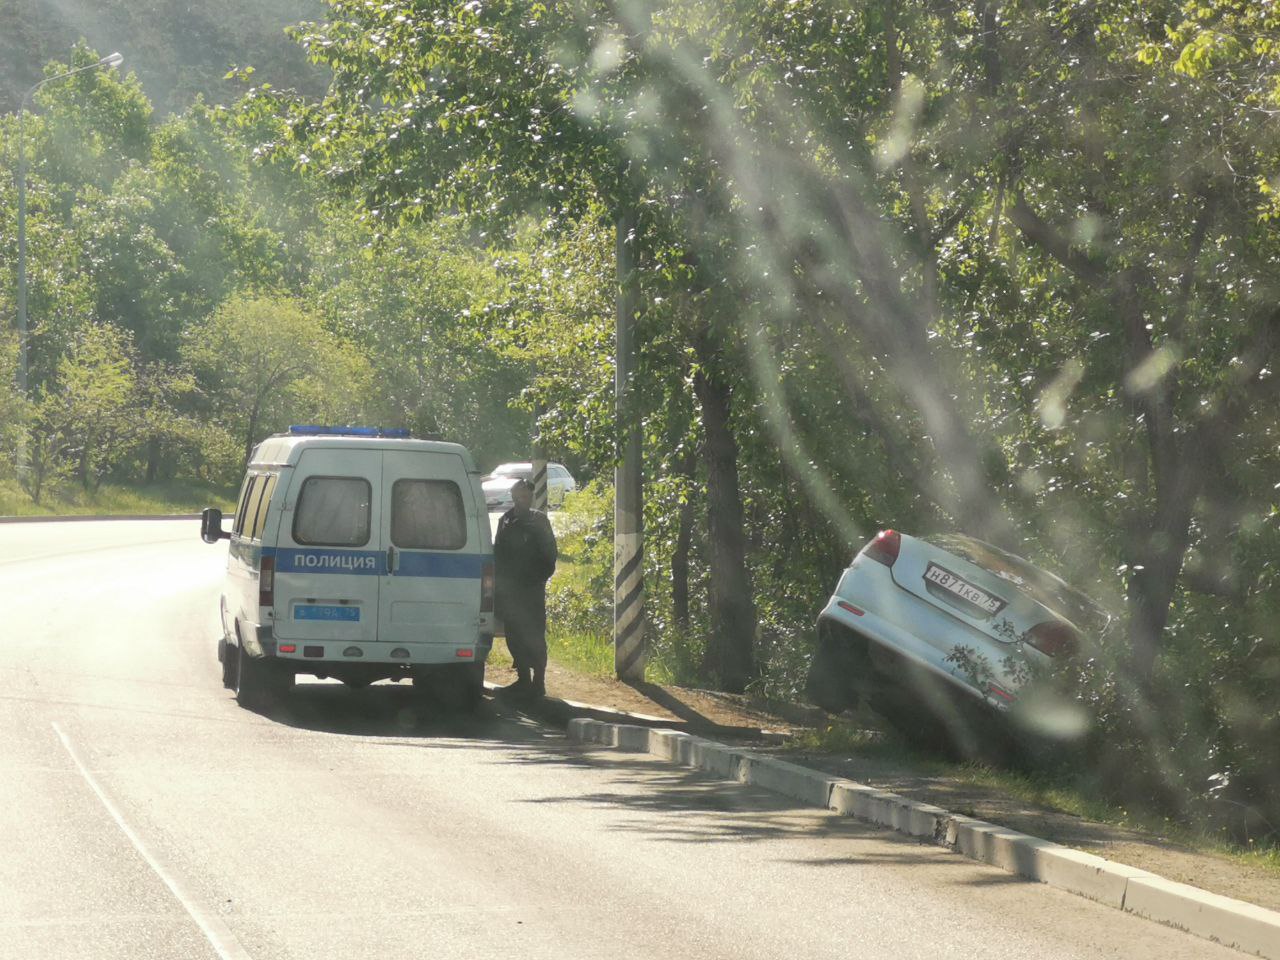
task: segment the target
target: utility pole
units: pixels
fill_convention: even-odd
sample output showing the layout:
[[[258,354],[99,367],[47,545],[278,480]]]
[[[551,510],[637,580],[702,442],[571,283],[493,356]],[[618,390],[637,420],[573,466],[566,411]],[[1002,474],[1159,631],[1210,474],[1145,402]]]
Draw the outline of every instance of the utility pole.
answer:
[[[614,625],[615,669],[618,679],[628,682],[643,682],[647,649],[644,617],[641,440],[641,428],[634,376],[636,357],[634,330],[637,296],[636,218],[633,208],[624,202],[616,220],[616,257],[618,288],[616,323],[616,357],[615,404],[620,455],[615,472],[615,498]]]
[[[545,512],[548,508],[548,477],[547,460],[540,427],[540,421],[543,409],[540,402],[535,407],[533,419],[533,443],[531,461],[531,478],[534,488],[532,507]]]

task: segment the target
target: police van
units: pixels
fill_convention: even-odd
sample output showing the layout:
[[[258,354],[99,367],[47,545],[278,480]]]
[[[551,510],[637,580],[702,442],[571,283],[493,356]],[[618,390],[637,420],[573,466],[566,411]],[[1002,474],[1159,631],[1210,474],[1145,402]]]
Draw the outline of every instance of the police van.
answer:
[[[490,528],[478,472],[467,450],[458,444],[410,438],[408,431],[357,427],[295,426],[258,444],[251,456],[230,531],[224,530],[221,510],[208,508],[202,514],[202,537],[208,544],[230,539],[227,574],[221,601],[223,636],[217,644],[223,682],[245,706],[267,706],[288,694],[298,673],[337,679],[356,688],[378,680],[411,678],[415,687],[455,708],[472,708],[482,699],[484,664],[491,648],[494,629],[494,572]]]

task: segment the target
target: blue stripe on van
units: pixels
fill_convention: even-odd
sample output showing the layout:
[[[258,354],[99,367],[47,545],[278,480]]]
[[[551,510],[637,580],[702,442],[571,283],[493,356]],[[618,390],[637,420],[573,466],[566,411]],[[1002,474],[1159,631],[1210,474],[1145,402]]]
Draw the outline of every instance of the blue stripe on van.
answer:
[[[471,554],[437,553],[410,551],[400,551],[395,576],[476,579],[481,578],[485,557],[481,555]]]
[[[312,573],[379,576],[386,575],[386,554],[380,551],[320,549],[276,548],[262,548],[262,555],[276,557],[276,571],[283,573]],[[458,579],[480,579],[487,556],[476,554],[441,553],[417,551],[399,551],[395,576]]]

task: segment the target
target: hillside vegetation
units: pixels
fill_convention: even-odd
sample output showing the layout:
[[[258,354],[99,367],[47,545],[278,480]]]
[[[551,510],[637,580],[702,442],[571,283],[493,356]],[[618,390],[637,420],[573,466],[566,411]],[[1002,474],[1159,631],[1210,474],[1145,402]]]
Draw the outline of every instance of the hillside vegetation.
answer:
[[[73,45],[82,39],[98,51],[123,53],[126,71],[135,71],[159,114],[181,111],[199,95],[216,104],[238,97],[242,85],[223,79],[232,67],[255,67],[254,80],[318,95],[327,83],[327,72],[307,63],[303,51],[284,35],[285,26],[324,17],[325,0],[220,0],[214,4],[181,0],[0,0],[0,113],[14,110],[23,92],[41,78],[44,65],[51,60],[66,60]]]

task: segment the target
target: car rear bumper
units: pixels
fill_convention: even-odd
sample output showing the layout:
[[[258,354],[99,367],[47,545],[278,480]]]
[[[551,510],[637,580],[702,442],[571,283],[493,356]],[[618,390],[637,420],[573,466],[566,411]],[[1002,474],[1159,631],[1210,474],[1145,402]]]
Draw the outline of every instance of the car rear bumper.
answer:
[[[264,645],[264,652],[278,660],[305,665],[337,664],[436,665],[451,663],[484,663],[492,647],[492,636],[480,635],[475,642],[468,644],[446,643],[409,643],[355,642],[335,640],[311,641],[300,640],[272,641],[269,648]]]
[[[819,622],[828,621],[860,636],[889,654],[925,671],[929,676],[942,683],[947,690],[966,699],[984,704],[1000,712],[1008,711],[1010,704],[975,686],[959,671],[959,665],[946,663],[946,655],[913,630],[909,630],[871,610],[859,600],[851,599],[846,595],[837,594],[832,597],[819,615]],[[842,601],[863,611],[860,616],[840,605]],[[935,629],[954,629],[947,625],[935,625]],[[998,670],[994,675],[997,680],[1003,675]]]

